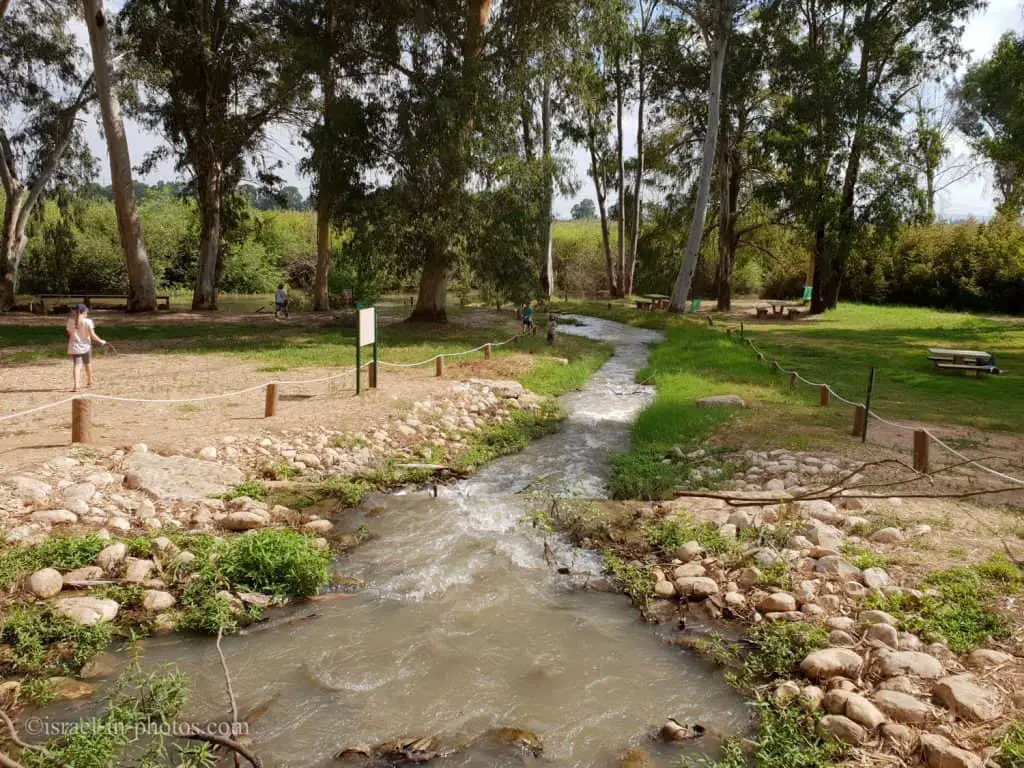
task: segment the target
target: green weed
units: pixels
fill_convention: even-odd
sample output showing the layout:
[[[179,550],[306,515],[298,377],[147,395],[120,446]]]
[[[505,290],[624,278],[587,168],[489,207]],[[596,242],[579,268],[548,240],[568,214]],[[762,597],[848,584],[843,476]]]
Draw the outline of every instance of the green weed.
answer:
[[[269,492],[267,486],[262,483],[254,481],[249,481],[235,486],[221,497],[226,500],[230,500],[242,497],[248,497],[256,501],[261,501],[265,500]]]
[[[505,422],[489,425],[472,437],[470,448],[457,459],[457,467],[463,471],[470,471],[498,457],[517,453],[526,448],[529,442],[556,431],[561,416],[554,404],[545,404],[539,412],[523,410],[513,411]]]
[[[928,640],[944,640],[952,651],[962,653],[976,647],[989,638],[1000,638],[1008,636],[1010,628],[1005,619],[988,606],[998,595],[1019,591],[1024,585],[1024,572],[1003,555],[994,555],[983,564],[934,572],[925,579],[924,586],[936,589],[938,596],[926,595],[919,598],[905,593],[886,596],[874,594],[867,598],[867,606],[888,611],[898,618],[903,628],[918,633]]]
[[[645,568],[627,562],[612,552],[606,550],[604,553],[606,574],[612,575],[622,591],[630,597],[634,604],[641,609],[645,608],[652,593],[653,585],[651,577]]]
[[[869,568],[884,568],[888,565],[886,558],[864,546],[850,544],[843,542],[842,551],[850,562],[858,568],[863,570]]]
[[[1024,721],[1013,724],[1006,732],[1000,743],[1000,751],[996,761],[1003,768],[1024,768]]]
[[[760,574],[757,579],[757,585],[763,588],[775,588],[787,591],[793,589],[793,582],[789,571],[789,567],[787,562],[781,560],[762,568]]]
[[[313,548],[311,538],[287,529],[268,529],[232,539],[217,558],[217,566],[225,579],[235,587],[281,597],[308,597],[316,595],[329,581],[328,567],[330,560],[330,551]]]
[[[713,554],[723,554],[734,551],[737,547],[736,541],[722,535],[714,524],[707,522],[695,522],[687,516],[672,520],[663,520],[645,525],[642,530],[645,542],[649,547],[659,550],[665,555],[672,556],[678,548],[690,541],[697,541],[706,552]]]
[[[12,648],[8,663],[12,671],[34,677],[76,673],[84,663],[110,643],[113,633],[112,624],[104,622],[91,626],[81,626],[73,620],[45,609],[32,606],[16,606],[8,612],[0,629],[0,638]]]
[[[27,547],[12,547],[0,554],[0,588],[7,588],[22,575],[46,567],[51,567],[63,570],[79,568],[92,563],[98,553],[110,543],[93,534],[83,536],[52,536],[37,544]]]
[[[50,678],[41,677],[39,678],[30,678],[22,681],[18,696],[34,706],[41,707],[46,705],[57,699],[59,695],[55,683],[50,680]]]

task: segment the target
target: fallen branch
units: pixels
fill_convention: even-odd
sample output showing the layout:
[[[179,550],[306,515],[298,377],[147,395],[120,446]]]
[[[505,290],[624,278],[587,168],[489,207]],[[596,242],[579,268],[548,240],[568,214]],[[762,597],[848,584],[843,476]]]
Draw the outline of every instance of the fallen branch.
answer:
[[[253,768],[264,768],[261,759],[251,752],[244,746],[233,739],[204,731],[188,726],[185,738],[204,742],[230,750],[235,754],[236,758],[240,756],[250,763]]]
[[[236,698],[234,693],[230,674],[225,657],[222,650],[221,645],[223,634],[223,626],[219,626],[215,645],[224,674],[226,684],[226,688],[230,703],[232,719],[231,724],[232,733],[235,733],[238,723],[238,711]],[[236,768],[240,765],[239,753],[235,751],[234,760]]]
[[[8,732],[9,738],[14,744],[23,750],[37,751],[55,761],[63,768],[71,768],[65,763],[57,761],[56,757],[48,750],[43,747],[29,744],[21,740],[13,723],[4,711],[0,708],[0,720],[2,720]],[[21,768],[20,764],[14,761],[10,758],[0,752],[0,765],[3,768],[8,768],[8,766],[14,766]],[[6,759],[9,763],[1,762]]]

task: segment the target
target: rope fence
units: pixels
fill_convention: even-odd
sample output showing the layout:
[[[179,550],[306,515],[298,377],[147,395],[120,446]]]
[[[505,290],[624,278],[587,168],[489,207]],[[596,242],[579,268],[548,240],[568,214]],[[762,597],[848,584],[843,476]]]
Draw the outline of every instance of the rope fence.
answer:
[[[913,433],[913,467],[923,473],[929,472],[929,445],[932,441],[941,448],[963,462],[993,476],[1017,485],[1024,487],[1024,480],[1002,472],[972,459],[960,452],[938,437],[931,430],[922,427],[898,423],[884,418],[874,411],[867,408],[865,404],[853,401],[843,397],[828,383],[810,381],[797,371],[784,368],[776,359],[770,359],[750,338],[743,336],[742,324],[739,339],[755,352],[759,360],[768,361],[772,369],[790,377],[790,388],[795,390],[797,381],[818,389],[821,394],[821,406],[827,406],[833,398],[855,409],[853,431],[853,436],[863,436],[869,419],[873,419],[892,428]],[[726,333],[729,338],[733,338],[732,328],[727,328]]]
[[[72,442],[91,442],[90,427],[91,423],[90,408],[91,401],[169,405],[200,403],[237,397],[260,391],[265,391],[264,418],[270,418],[277,414],[279,388],[285,386],[297,386],[329,382],[355,375],[360,376],[363,370],[367,370],[370,389],[378,387],[378,367],[403,368],[412,368],[435,363],[435,377],[444,376],[444,357],[461,357],[483,351],[484,359],[491,359],[493,349],[515,342],[521,337],[517,334],[503,341],[486,343],[469,350],[436,355],[421,361],[410,363],[391,363],[384,361],[370,362],[358,367],[353,366],[335,374],[311,379],[275,380],[223,393],[182,398],[142,398],[84,393],[10,414],[0,415],[0,423],[6,422],[72,404]]]

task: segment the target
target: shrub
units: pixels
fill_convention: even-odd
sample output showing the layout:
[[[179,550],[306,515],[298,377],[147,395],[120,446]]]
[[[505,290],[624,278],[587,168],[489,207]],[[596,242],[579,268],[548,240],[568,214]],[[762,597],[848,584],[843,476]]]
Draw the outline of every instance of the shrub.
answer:
[[[311,538],[290,530],[264,530],[233,539],[217,559],[217,566],[222,574],[233,586],[282,597],[308,597],[316,595],[328,581],[329,551],[314,548]]]

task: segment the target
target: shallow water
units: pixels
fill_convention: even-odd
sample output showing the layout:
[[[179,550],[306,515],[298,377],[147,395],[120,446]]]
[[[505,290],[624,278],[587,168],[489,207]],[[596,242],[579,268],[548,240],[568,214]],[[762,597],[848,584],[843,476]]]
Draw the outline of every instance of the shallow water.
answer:
[[[706,664],[660,640],[657,629],[640,623],[624,596],[578,590],[581,579],[601,573],[600,559],[552,538],[559,562],[571,566],[574,576],[559,576],[544,560],[543,537],[526,522],[532,491],[543,485],[557,492],[599,496],[610,455],[628,447],[629,424],[653,393],[633,382],[655,334],[604,321],[581,319],[586,325],[561,327],[561,332],[583,334],[615,343],[616,353],[583,390],[562,398],[568,418],[560,432],[531,444],[524,452],[494,462],[473,478],[441,489],[437,499],[425,492],[378,496],[367,504],[379,508],[363,519],[374,537],[341,562],[337,569],[365,580],[366,588],[353,597],[328,600],[316,606],[319,617],[267,631],[226,639],[223,643],[241,712],[267,706],[249,734],[267,765],[322,766],[341,748],[420,734],[443,734],[458,742],[494,727],[520,727],[536,733],[544,745],[543,760],[553,766],[611,766],[629,746],[644,746],[658,765],[678,765],[679,747],[659,747],[647,734],[671,716],[684,723],[701,723],[711,732],[695,749],[714,751],[717,735],[743,730],[748,717],[744,705]],[[227,710],[222,678],[213,642],[187,639],[144,644],[146,662],[175,662],[195,680],[189,719],[221,719]],[[523,754],[470,751],[437,762],[445,766],[523,766]]]

